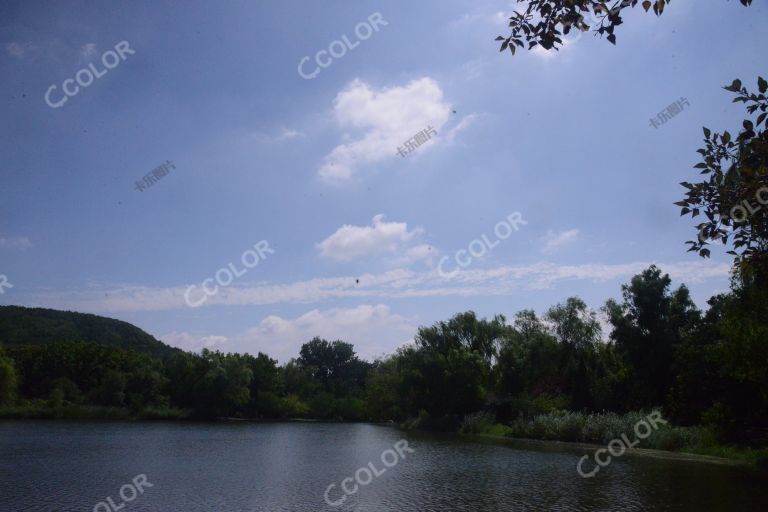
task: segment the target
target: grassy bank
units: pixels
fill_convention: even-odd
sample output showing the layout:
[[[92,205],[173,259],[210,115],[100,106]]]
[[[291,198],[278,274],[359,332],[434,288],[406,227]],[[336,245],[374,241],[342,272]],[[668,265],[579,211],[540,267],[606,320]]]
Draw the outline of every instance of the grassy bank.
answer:
[[[564,411],[552,411],[527,418],[520,418],[508,424],[498,424],[492,414],[482,412],[466,416],[462,419],[450,418],[435,419],[423,414],[415,419],[405,423],[404,427],[409,429],[455,431],[463,434],[497,438],[511,438],[582,443],[605,446],[614,439],[621,439],[623,434],[632,444],[636,439],[640,442],[634,448],[640,448],[719,457],[746,462],[768,470],[768,447],[754,448],[720,444],[714,431],[705,427],[682,427],[659,422],[646,439],[639,439],[635,433],[635,426],[642,421],[648,422],[648,417],[652,412],[632,412],[622,415],[611,413],[589,414]]]
[[[44,404],[30,403],[22,405],[4,407],[0,408],[0,419],[37,419],[60,420],[181,420],[190,418],[189,411],[173,408],[148,407],[136,412],[126,408],[83,405],[65,405],[54,407]]]

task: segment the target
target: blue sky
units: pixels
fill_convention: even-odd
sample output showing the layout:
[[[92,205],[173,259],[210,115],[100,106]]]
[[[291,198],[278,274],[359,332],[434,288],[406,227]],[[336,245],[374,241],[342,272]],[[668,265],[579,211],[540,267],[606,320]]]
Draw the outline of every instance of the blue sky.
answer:
[[[760,2],[747,9],[735,2],[676,0],[660,19],[636,9],[626,16],[615,47],[589,34],[574,38],[558,53],[499,54],[494,37],[505,32],[514,1],[282,2],[204,2],[4,2],[0,8],[0,159],[0,272],[13,287],[3,287],[0,303],[84,311],[126,320],[173,345],[196,351],[204,346],[229,351],[265,352],[286,362],[313,335],[352,342],[365,358],[389,352],[412,338],[416,328],[470,309],[484,316],[533,308],[540,312],[575,294],[597,309],[637,272],[654,262],[689,287],[701,308],[710,295],[727,289],[730,258],[718,249],[708,261],[686,251],[683,242],[695,236],[690,218],[679,218],[680,181],[694,179],[702,125],[736,132],[744,115],[720,87],[738,77],[750,84],[766,72],[768,6]],[[202,306],[189,307],[184,293],[231,263],[240,276],[210,295]],[[455,254],[485,235],[493,245],[449,277],[437,269],[456,270]],[[92,64],[100,76],[68,98],[62,93],[63,83]],[[353,47],[323,68],[315,64],[315,55],[346,35]],[[403,158],[396,153],[405,141],[430,125],[437,134]],[[649,119],[682,97],[689,103],[682,112],[656,129]],[[171,172],[140,192],[135,184],[165,161],[173,161]],[[504,239],[497,239],[493,228],[516,211],[525,222]],[[270,247],[256,267],[244,268],[242,255],[262,240]],[[130,49],[111,70],[109,53],[123,41]],[[305,73],[321,70],[312,79],[301,78],[297,67],[306,55]],[[50,108],[44,97],[53,84],[52,102],[68,99],[61,107]]]

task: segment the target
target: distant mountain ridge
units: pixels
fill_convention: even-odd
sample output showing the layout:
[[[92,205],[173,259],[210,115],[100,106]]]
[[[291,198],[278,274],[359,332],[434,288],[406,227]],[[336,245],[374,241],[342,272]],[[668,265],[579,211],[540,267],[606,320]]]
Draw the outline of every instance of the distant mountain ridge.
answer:
[[[91,314],[40,308],[30,308],[18,306],[0,306],[0,346],[25,344],[42,345],[54,343],[79,341],[96,343],[144,353],[163,358],[181,351],[158,340],[141,329],[127,322]]]

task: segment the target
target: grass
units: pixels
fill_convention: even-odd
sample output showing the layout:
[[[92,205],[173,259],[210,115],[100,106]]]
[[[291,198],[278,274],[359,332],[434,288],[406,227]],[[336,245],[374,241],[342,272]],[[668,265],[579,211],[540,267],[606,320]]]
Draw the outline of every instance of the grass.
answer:
[[[168,407],[148,407],[136,413],[126,408],[71,404],[56,406],[51,406],[42,402],[31,402],[21,405],[0,407],[0,419],[38,419],[61,420],[180,420],[189,418],[189,411]]]
[[[496,423],[493,414],[481,412],[469,415],[464,417],[458,430],[463,434],[478,435],[486,437],[498,437],[519,438],[550,441],[562,441],[605,445],[614,439],[620,439],[624,434],[631,443],[638,438],[635,433],[635,426],[642,421],[648,422],[649,415],[657,411],[646,412],[638,411],[620,415],[613,413],[588,414],[558,410],[524,419],[520,418],[507,425]],[[768,448],[752,448],[719,444],[717,438],[710,429],[703,427],[681,427],[658,422],[657,427],[647,438],[641,439],[636,448],[642,448],[711,456],[742,461],[768,470]]]

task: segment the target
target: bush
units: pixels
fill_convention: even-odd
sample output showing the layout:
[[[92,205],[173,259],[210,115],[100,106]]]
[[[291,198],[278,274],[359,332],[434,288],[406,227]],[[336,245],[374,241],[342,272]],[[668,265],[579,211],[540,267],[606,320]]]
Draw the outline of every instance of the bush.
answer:
[[[624,435],[631,440],[635,439],[635,425],[642,421],[646,421],[650,413],[639,411],[632,412],[622,415],[611,413],[588,414],[555,410],[545,414],[538,415],[529,420],[519,419],[511,424],[507,435],[511,437],[593,443],[594,444],[605,444]],[[675,427],[665,424],[659,424],[658,430],[653,430],[650,436],[640,442],[637,447],[674,451],[684,449],[700,448],[715,445],[715,436],[711,430],[693,427]]]
[[[478,412],[473,414],[468,415],[463,418],[459,431],[465,434],[487,434],[493,429],[495,421],[495,415],[488,412]]]
[[[188,419],[191,415],[191,411],[170,407],[146,407],[138,414],[138,419],[145,420],[181,420]]]
[[[460,425],[460,418],[456,416],[431,417],[425,410],[421,410],[418,417],[407,421],[403,425],[404,428],[418,430],[444,432],[453,432],[457,431]]]
[[[295,395],[289,395],[283,399],[282,398],[281,404],[282,416],[289,418],[295,418],[306,417],[310,410],[309,406],[303,402]]]

